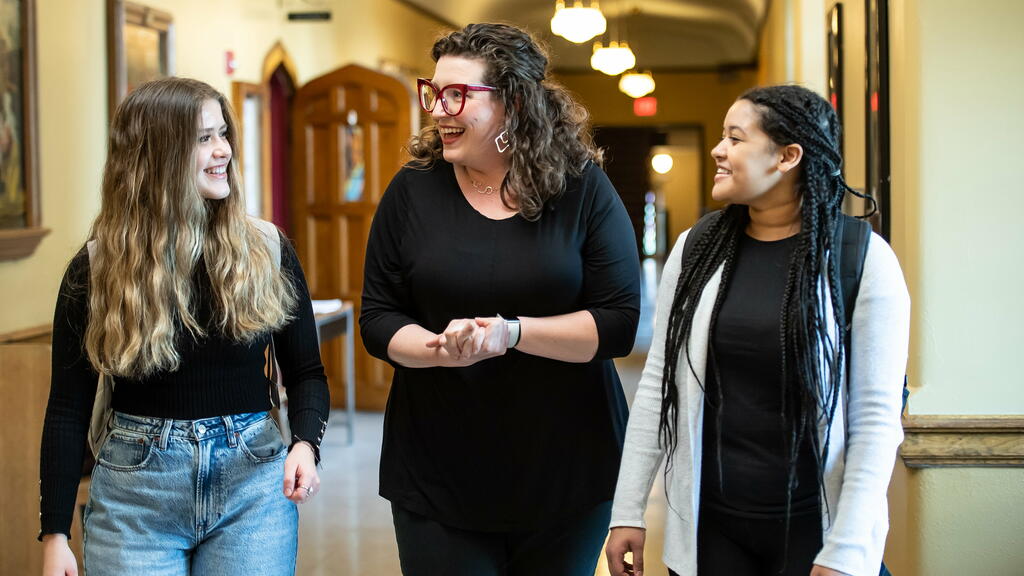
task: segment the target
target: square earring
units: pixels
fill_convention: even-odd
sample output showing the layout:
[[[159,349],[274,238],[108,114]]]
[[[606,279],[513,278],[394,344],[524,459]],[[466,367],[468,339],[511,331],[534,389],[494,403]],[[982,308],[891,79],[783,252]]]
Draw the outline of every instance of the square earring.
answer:
[[[497,136],[494,140],[497,149],[499,153],[504,153],[510,146],[510,141],[508,137],[508,132],[505,130]]]

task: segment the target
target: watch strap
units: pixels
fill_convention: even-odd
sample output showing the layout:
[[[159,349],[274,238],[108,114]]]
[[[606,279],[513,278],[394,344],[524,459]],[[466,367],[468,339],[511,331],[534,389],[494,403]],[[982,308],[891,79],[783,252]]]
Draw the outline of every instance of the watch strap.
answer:
[[[521,324],[519,318],[514,316],[506,318],[505,319],[508,331],[508,342],[507,349],[515,348],[521,340]]]

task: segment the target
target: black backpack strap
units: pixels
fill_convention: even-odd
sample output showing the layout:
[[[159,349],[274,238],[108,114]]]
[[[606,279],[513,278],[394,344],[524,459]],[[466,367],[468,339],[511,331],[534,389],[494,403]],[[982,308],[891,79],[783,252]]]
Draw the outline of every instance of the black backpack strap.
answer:
[[[851,328],[853,315],[871,234],[871,228],[868,222],[841,213],[836,225],[834,254],[840,278],[840,292],[842,296],[843,314],[848,332]],[[909,392],[907,378],[905,374],[903,386],[901,412],[905,410]],[[850,339],[848,335],[845,341],[847,357],[850,351]]]
[[[835,259],[840,281],[840,292],[842,296],[843,314],[847,330],[851,327],[853,313],[856,301],[871,233],[871,228],[869,223],[841,213],[836,224],[833,255]]]
[[[702,236],[712,223],[716,221],[721,214],[721,210],[716,210],[706,214],[699,219],[690,230],[685,239],[681,259],[681,263],[686,262],[689,257],[698,238]]]

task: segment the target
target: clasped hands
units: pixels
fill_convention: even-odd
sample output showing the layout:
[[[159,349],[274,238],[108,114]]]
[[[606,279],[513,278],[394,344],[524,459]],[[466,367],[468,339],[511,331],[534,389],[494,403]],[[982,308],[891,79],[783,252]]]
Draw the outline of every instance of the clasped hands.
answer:
[[[508,343],[508,329],[504,317],[494,317],[452,320],[444,331],[427,341],[426,346],[447,357],[450,365],[460,367],[469,366],[479,361],[505,354]]]

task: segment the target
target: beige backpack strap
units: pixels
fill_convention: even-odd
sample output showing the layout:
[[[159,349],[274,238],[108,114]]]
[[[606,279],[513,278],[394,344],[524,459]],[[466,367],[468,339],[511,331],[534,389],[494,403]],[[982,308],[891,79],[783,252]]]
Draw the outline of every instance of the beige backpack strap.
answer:
[[[88,442],[94,457],[98,457],[99,452],[105,438],[113,412],[112,407],[113,380],[100,374],[98,381],[90,423],[88,437]],[[96,240],[89,240],[87,244],[87,250],[90,263],[95,260],[96,246]]]
[[[258,218],[250,217],[250,220],[262,234],[270,252],[272,260],[276,266],[280,267],[281,259],[281,243],[279,229],[272,223]]]
[[[269,382],[269,392],[271,404],[271,416],[277,424],[282,436],[283,442],[287,445],[291,444],[290,431],[286,418],[281,412],[282,404],[277,382],[279,378],[273,337],[271,337],[269,354],[270,374],[268,378]],[[281,238],[279,230],[273,223],[250,216],[250,220],[262,234],[269,250],[272,260],[279,270],[281,263]]]

